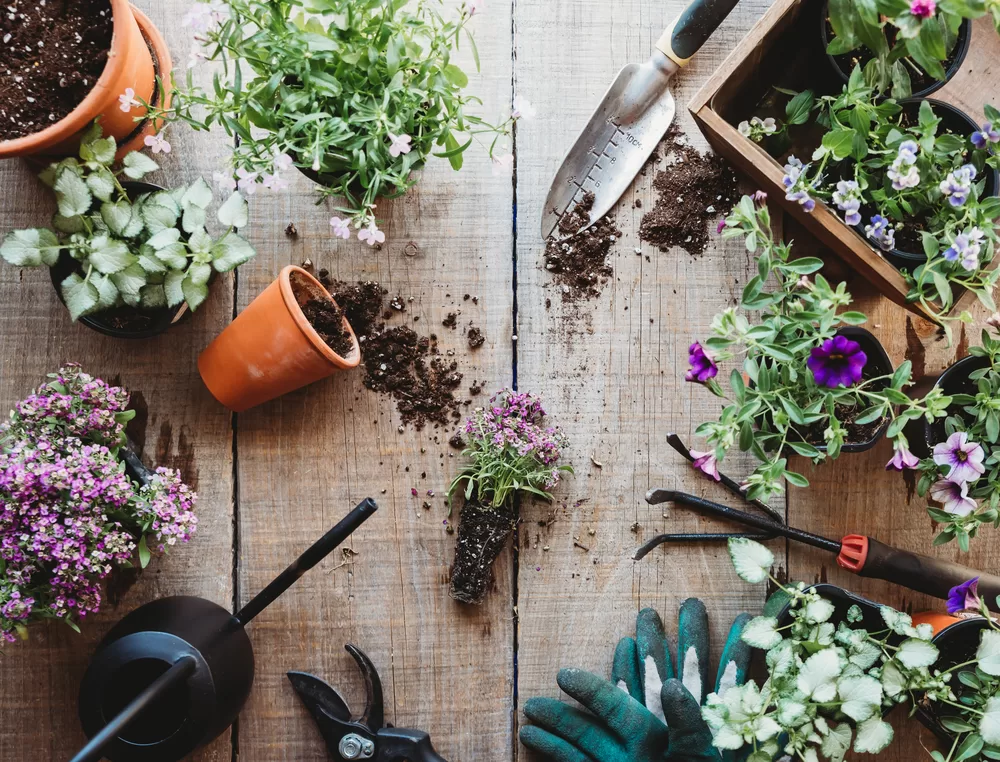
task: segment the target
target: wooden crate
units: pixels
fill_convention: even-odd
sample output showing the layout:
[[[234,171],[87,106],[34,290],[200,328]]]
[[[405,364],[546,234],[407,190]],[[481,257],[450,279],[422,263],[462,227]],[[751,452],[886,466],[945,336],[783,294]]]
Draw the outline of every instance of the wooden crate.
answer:
[[[778,0],[774,3],[695,96],[689,108],[713,148],[758,183],[771,199],[779,202],[815,236],[890,299],[917,314],[930,317],[918,304],[906,302],[908,288],[902,274],[860,235],[820,202],[812,213],[805,212],[797,203],[784,200],[783,167],[760,146],[739,133],[736,124],[757,114],[758,107],[775,85],[796,90],[812,89],[819,94],[838,92],[844,84],[836,78],[826,57],[819,33],[823,0]],[[983,103],[997,105],[1000,100],[1000,40],[988,17],[974,21],[971,48],[958,74],[932,97],[956,106],[976,120],[983,120]],[[977,303],[976,295],[963,289],[949,314],[955,315]],[[1000,264],[999,251],[990,267]]]

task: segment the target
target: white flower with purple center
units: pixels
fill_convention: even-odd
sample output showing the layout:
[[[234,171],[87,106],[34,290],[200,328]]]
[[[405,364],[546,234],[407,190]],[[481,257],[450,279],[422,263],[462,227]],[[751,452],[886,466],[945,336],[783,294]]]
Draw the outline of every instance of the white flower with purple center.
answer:
[[[946,442],[940,443],[934,447],[933,459],[936,464],[950,467],[945,479],[960,483],[968,483],[976,481],[985,471],[983,463],[985,456],[984,448],[979,443],[968,441],[968,432],[956,432],[950,436]]]
[[[985,233],[979,227],[972,227],[956,235],[950,247],[943,252],[944,259],[950,262],[959,262],[965,271],[972,272],[978,269],[980,262],[979,258]]]
[[[972,144],[978,149],[984,149],[992,145],[1000,143],[1000,132],[990,123],[985,123],[981,129],[973,133],[971,137]]]
[[[977,175],[977,170],[972,164],[966,164],[948,175],[947,179],[940,183],[940,189],[943,194],[948,197],[949,203],[954,207],[960,207],[965,204],[971,192],[973,183]]]
[[[882,249],[889,252],[895,248],[895,230],[890,224],[889,220],[881,215],[874,215],[871,219],[871,224],[865,226],[865,233],[868,238],[872,240]]]
[[[833,202],[844,214],[845,223],[851,226],[859,225],[863,220],[860,213],[861,199],[861,192],[859,184],[855,181],[840,180],[832,197]]]
[[[762,120],[758,117],[754,117],[748,121],[745,120],[738,125],[738,131],[743,135],[756,142],[760,142],[765,138],[777,132],[778,128],[776,120],[772,116]]]
[[[962,517],[967,516],[978,508],[975,500],[968,496],[968,483],[959,484],[944,478],[931,486],[930,491],[931,498],[942,505],[946,512]]]
[[[919,146],[915,141],[907,140],[900,145],[895,159],[887,172],[889,178],[892,182],[892,187],[896,190],[902,190],[918,186],[920,182],[920,176],[919,171],[915,165],[919,151]]]

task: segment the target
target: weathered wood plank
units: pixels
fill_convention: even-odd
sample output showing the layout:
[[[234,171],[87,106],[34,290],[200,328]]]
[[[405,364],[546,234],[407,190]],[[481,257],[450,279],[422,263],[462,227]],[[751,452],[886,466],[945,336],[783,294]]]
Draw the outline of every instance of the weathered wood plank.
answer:
[[[546,191],[560,161],[622,65],[647,60],[662,29],[686,4],[680,0],[652,5],[635,0],[611,4],[588,0],[557,3],[530,0],[516,4],[516,90],[541,107],[537,120],[520,126],[518,134],[518,387],[542,394],[554,419],[568,431],[573,442],[570,455],[578,473],[559,489],[556,521],[545,529],[537,525],[550,514],[547,505],[524,505],[519,567],[519,697],[558,696],[554,675],[560,666],[577,666],[607,674],[618,638],[634,633],[636,612],[649,605],[659,609],[671,636],[676,636],[678,604],[691,595],[705,599],[712,622],[713,651],[717,659],[732,619],[739,611],[759,609],[763,591],[741,583],[732,572],[723,546],[678,546],[655,552],[637,565],[630,556],[641,541],[664,531],[703,531],[708,523],[681,509],[645,505],[644,494],[651,487],[681,488],[723,501],[730,499],[722,489],[708,486],[665,442],[667,432],[676,431],[693,446],[693,427],[710,416],[716,404],[704,389],[684,382],[688,344],[706,333],[713,314],[737,300],[751,264],[739,245],[716,243],[698,260],[678,249],[665,253],[639,242],[637,233],[643,211],[651,206],[653,171],[638,179],[615,212],[624,237],[613,251],[614,276],[599,299],[572,307],[564,305],[543,266],[538,224]],[[700,149],[706,146],[685,108],[688,101],[769,3],[744,1],[673,85],[681,127]],[[518,758],[534,758],[521,746]],[[576,537],[589,551],[573,545]]]
[[[497,565],[497,588],[483,608],[466,611],[448,597],[447,584],[455,537],[445,533],[443,495],[457,465],[447,442],[452,430],[402,431],[393,403],[363,388],[361,369],[320,383],[237,417],[240,498],[238,517],[239,597],[244,601],[358,501],[371,494],[381,509],[351,540],[352,558],[330,557],[251,626],[258,657],[257,683],[239,728],[239,759],[264,762],[326,760],[327,754],[317,730],[284,678],[290,668],[314,672],[338,687],[358,710],[363,699],[360,675],[342,646],[351,641],[367,652],[378,666],[385,686],[387,721],[430,731],[441,754],[448,759],[502,759],[510,756],[513,659],[512,568],[508,558]],[[401,200],[379,205],[388,241],[381,252],[330,236],[330,206],[315,206],[314,186],[300,176],[282,196],[256,195],[252,201],[250,236],[261,255],[239,275],[238,302],[243,308],[287,265],[308,259],[340,281],[376,280],[403,298],[408,310],[390,324],[411,324],[419,333],[437,333],[442,351],[453,349],[465,378],[463,394],[474,381],[485,381],[485,392],[511,383],[512,183],[493,176],[486,153],[474,146],[458,175],[442,159],[430,162],[417,188]],[[483,98],[488,118],[509,109],[511,73],[510,10],[491,3],[473,22],[484,70],[471,76],[470,89]],[[470,355],[463,332],[441,327],[443,317],[459,307],[462,326],[472,319],[487,333],[488,345]],[[282,233],[289,222],[297,224],[299,239],[292,241]],[[478,304],[462,301],[465,293],[482,297]],[[464,49],[461,62],[474,71]]]
[[[3,263],[0,267],[0,405],[2,412],[44,380],[44,375],[68,361],[80,361],[89,372],[128,386],[140,414],[134,435],[141,441],[146,462],[178,467],[199,491],[199,530],[191,543],[154,562],[115,606],[108,602],[99,618],[87,622],[81,637],[59,623],[33,629],[30,642],[5,647],[0,674],[0,759],[67,760],[85,740],[77,718],[77,690],[90,655],[103,633],[119,618],[142,603],[160,596],[182,594],[201,595],[228,607],[232,600],[232,435],[229,417],[203,388],[196,371],[196,355],[227,322],[232,312],[232,278],[218,278],[209,301],[192,317],[159,338],[133,342],[105,338],[83,326],[72,324],[50,283],[47,270],[19,270]],[[51,196],[24,162],[0,162],[0,235],[17,228],[50,224]],[[192,181],[205,168],[215,164],[222,140],[178,128],[170,136],[174,151],[151,181],[172,185]],[[139,3],[166,37],[175,56],[183,62],[190,32],[179,24],[188,3],[184,0]],[[194,758],[219,762],[231,759],[228,733]]]

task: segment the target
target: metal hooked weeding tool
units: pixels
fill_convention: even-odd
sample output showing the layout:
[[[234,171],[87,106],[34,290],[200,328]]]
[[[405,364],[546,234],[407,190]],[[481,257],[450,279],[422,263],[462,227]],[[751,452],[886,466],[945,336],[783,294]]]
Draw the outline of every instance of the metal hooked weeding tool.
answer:
[[[427,732],[415,730],[394,728],[384,721],[384,702],[382,684],[376,668],[367,655],[354,645],[348,644],[345,648],[356,661],[362,673],[366,689],[366,708],[359,718],[353,720],[351,711],[339,692],[320,678],[301,672],[288,672],[287,675],[294,689],[314,718],[334,760],[341,762],[356,760],[372,760],[376,762],[448,762],[434,750]]]

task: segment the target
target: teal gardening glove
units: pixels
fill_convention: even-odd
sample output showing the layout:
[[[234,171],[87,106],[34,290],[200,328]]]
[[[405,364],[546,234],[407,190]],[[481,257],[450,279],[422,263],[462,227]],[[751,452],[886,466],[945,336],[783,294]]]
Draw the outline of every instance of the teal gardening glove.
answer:
[[[717,762],[735,758],[714,748],[710,730],[700,714],[708,683],[709,627],[704,603],[692,597],[680,606],[677,668],[676,672],[662,622],[655,610],[645,608],[637,617],[636,639],[624,638],[617,646],[610,682],[578,669],[561,669],[557,679],[562,690],[588,708],[589,713],[554,699],[537,698],[526,701],[524,713],[534,724],[520,730],[521,743],[556,762]],[[752,649],[741,640],[743,631],[750,618],[745,613],[733,621],[713,687],[721,695],[730,687],[744,683]],[[784,602],[771,598],[765,612],[779,611]]]

